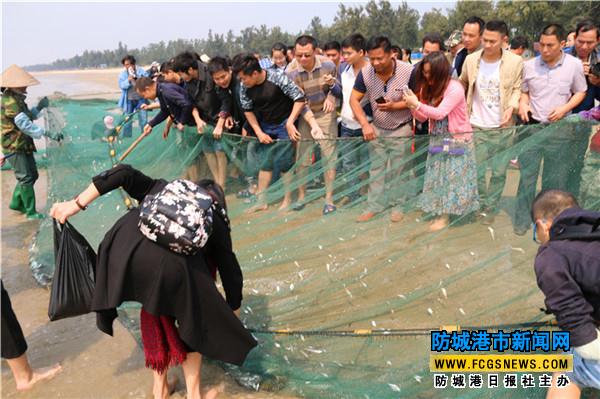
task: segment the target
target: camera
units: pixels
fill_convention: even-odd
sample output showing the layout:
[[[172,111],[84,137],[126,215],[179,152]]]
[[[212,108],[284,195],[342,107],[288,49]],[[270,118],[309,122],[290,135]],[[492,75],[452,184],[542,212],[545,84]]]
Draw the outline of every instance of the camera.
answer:
[[[136,71],[134,67],[132,66],[131,66],[128,68],[128,72],[129,76],[133,78],[133,79],[137,79]]]
[[[591,74],[595,76],[596,77],[600,77],[600,62],[597,62],[597,63],[590,65],[589,72]]]

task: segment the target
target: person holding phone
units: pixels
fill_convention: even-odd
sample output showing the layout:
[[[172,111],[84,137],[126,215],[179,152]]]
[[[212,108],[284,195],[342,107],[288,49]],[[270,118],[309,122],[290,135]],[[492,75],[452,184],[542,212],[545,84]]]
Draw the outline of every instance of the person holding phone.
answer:
[[[361,127],[364,140],[368,142],[371,165],[369,173],[371,178],[366,209],[358,218],[356,222],[367,222],[387,208],[392,207],[390,218],[392,222],[400,222],[403,218],[404,209],[409,198],[409,192],[406,183],[410,168],[411,142],[407,138],[412,137],[412,117],[403,98],[402,88],[408,85],[413,68],[410,64],[393,59],[391,51],[392,47],[390,40],[382,35],[370,39],[366,46],[370,62],[358,74],[350,99],[350,105],[356,119]],[[368,119],[361,103],[365,96],[369,97],[373,115],[372,124]]]
[[[477,173],[471,129],[467,115],[466,102],[462,85],[451,78],[449,62],[442,52],[434,52],[422,59],[416,78],[416,95],[407,88],[404,98],[414,117],[420,121],[429,120],[429,127],[432,142],[446,141],[454,147],[454,152],[447,150],[437,153],[433,151],[434,147],[431,143],[426,165],[425,180],[419,204],[423,211],[436,216],[430,226],[430,231],[436,231],[446,228],[450,221],[450,216],[464,216],[479,209],[479,199],[477,187]]]

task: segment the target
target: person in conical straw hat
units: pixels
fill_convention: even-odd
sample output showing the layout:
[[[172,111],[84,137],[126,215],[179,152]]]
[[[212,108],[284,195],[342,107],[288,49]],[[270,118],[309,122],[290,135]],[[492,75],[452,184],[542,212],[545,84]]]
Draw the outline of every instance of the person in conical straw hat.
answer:
[[[45,136],[57,141],[63,140],[62,133],[48,132],[32,122],[39,116],[42,109],[48,106],[48,101],[47,97],[42,98],[36,107],[29,109],[25,101],[28,86],[39,85],[39,81],[30,74],[18,66],[13,64],[2,73],[0,85],[2,94],[0,112],[2,131],[2,151],[4,155],[2,162],[7,158],[15,172],[17,183],[10,202],[9,208],[24,214],[30,219],[39,219],[44,217],[36,211],[35,194],[33,186],[38,177],[38,173],[34,155],[36,149],[33,139]]]

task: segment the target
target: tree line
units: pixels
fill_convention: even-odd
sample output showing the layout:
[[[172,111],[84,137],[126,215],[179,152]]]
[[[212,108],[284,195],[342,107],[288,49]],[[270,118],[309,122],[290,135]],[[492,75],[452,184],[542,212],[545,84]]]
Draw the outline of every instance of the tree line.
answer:
[[[28,70],[38,70],[109,67],[119,66],[123,55],[130,54],[135,56],[139,64],[146,65],[154,61],[166,60],[185,50],[193,50],[201,54],[232,56],[241,52],[257,52],[267,56],[273,44],[279,42],[291,45],[299,34],[311,34],[322,43],[332,40],[340,40],[352,33],[359,32],[366,36],[383,35],[390,37],[393,43],[402,47],[419,48],[422,37],[429,32],[439,32],[446,38],[453,30],[462,28],[463,21],[474,14],[486,20],[503,19],[509,26],[512,35],[524,35],[531,39],[535,39],[542,27],[550,22],[557,22],[572,30],[578,21],[587,17],[600,22],[600,2],[591,0],[585,1],[490,1],[468,1],[460,0],[450,9],[433,8],[422,14],[404,2],[395,5],[386,0],[372,0],[364,5],[348,6],[340,3],[334,21],[328,26],[324,25],[319,17],[314,17],[304,31],[293,33],[283,31],[279,26],[270,28],[265,25],[247,27],[236,34],[231,30],[224,34],[217,34],[209,30],[207,37],[202,39],[180,39],[153,43],[138,49],[129,49],[126,44],[119,42],[117,49],[100,51],[88,50],[69,59],[59,59],[51,63],[29,66]]]

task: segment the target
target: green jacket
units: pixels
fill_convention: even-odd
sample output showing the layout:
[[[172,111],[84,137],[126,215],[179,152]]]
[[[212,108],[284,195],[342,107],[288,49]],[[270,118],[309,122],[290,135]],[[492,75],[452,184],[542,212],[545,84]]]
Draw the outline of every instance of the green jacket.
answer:
[[[14,152],[31,153],[36,152],[36,148],[32,138],[18,129],[14,122],[14,118],[23,111],[33,120],[34,118],[31,112],[28,108],[25,102],[25,94],[17,93],[7,88],[2,95],[0,112],[2,131],[2,149],[4,153]]]

